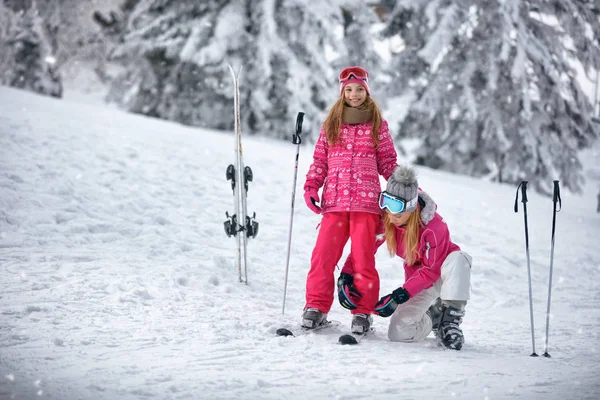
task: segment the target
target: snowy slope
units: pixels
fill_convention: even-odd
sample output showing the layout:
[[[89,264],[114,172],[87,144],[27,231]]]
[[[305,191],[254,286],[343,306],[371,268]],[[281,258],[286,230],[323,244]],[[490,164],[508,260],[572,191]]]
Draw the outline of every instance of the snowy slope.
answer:
[[[304,206],[300,189],[297,196],[290,272],[285,316],[281,312],[295,145],[258,138],[244,138],[245,162],[254,169],[255,180],[249,190],[249,212],[256,211],[260,226],[258,237],[250,242],[249,287],[238,283],[233,241],[223,231],[226,210],[232,211],[231,191],[224,170],[233,159],[233,134],[195,129],[108,109],[54,100],[0,86],[0,392],[0,399],[304,399],[418,399],[454,397],[464,399],[599,399],[600,298],[597,283],[600,278],[600,216],[595,213],[595,197],[574,197],[563,193],[563,209],[557,217],[549,348],[552,358],[532,358],[523,216],[512,211],[516,187],[497,185],[427,169],[419,169],[420,185],[436,199],[457,243],[474,257],[472,294],[464,324],[467,343],[461,352],[439,350],[431,337],[417,344],[390,343],[386,338],[387,319],[375,318],[376,334],[355,348],[336,344],[338,335],[349,327],[350,314],[335,303],[329,318],[342,321],[342,328],[296,338],[278,338],[273,334],[279,326],[293,326],[299,319],[303,303],[304,282],[319,219]],[[543,353],[552,212],[552,201],[530,192],[528,205],[537,353]],[[381,249],[377,256],[383,292],[402,284],[401,263]],[[298,189],[302,185],[313,149],[301,151]]]

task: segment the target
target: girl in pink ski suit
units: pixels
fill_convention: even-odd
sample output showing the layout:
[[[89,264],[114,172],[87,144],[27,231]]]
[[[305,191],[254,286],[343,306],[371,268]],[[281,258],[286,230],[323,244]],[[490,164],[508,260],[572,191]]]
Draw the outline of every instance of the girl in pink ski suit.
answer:
[[[375,267],[375,244],[373,238],[380,223],[382,213],[378,205],[378,198],[381,188],[379,178],[380,174],[387,180],[397,166],[397,155],[386,121],[381,118],[380,110],[370,96],[367,71],[359,67],[349,67],[340,72],[340,97],[332,107],[322,127],[314,152],[314,160],[307,175],[304,187],[306,204],[315,213],[323,215],[306,282],[306,303],[303,315],[303,327],[314,328],[323,323],[333,303],[335,286],[334,270],[342,254],[346,242],[350,239],[354,263],[354,287],[362,296],[346,308],[352,309],[354,330],[355,320],[360,317],[358,331],[367,330],[379,295],[379,277]],[[323,186],[322,197],[317,192]]]

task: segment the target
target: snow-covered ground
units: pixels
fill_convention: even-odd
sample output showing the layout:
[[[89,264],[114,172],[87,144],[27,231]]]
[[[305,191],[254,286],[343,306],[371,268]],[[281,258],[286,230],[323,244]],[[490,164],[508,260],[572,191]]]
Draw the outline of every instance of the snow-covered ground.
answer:
[[[417,344],[390,343],[386,335],[388,319],[375,318],[376,333],[355,347],[337,345],[337,337],[349,328],[350,314],[335,303],[329,318],[340,321],[342,327],[294,338],[275,337],[276,328],[297,324],[303,306],[304,282],[320,219],[306,208],[298,189],[285,315],[281,315],[295,148],[294,144],[251,137],[244,137],[245,162],[255,170],[247,202],[261,224],[258,237],[249,242],[249,286],[238,283],[234,240],[224,236],[225,211],[232,211],[231,189],[225,178],[225,167],[234,160],[232,133],[194,129],[101,107],[51,99],[0,86],[0,399],[303,399],[419,399],[442,398],[481,399],[600,399],[600,291],[600,214],[596,214],[596,192],[575,197],[563,192],[563,208],[557,218],[549,345],[552,358],[529,357],[532,350],[522,208],[517,215],[513,210],[516,186],[494,184],[419,167],[420,185],[436,199],[456,242],[474,257],[472,296],[463,325],[468,342],[460,352],[440,350],[432,337]],[[528,209],[537,353],[543,354],[553,201],[530,191]],[[376,255],[384,293],[403,283],[401,263],[382,250]],[[308,147],[301,150],[298,188],[302,185],[313,151]]]

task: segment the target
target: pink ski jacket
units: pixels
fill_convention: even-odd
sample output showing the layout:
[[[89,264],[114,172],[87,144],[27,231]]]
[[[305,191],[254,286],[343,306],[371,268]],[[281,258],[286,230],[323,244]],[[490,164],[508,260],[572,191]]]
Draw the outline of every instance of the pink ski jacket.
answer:
[[[379,174],[387,180],[393,172],[397,165],[397,154],[389,130],[387,121],[382,120],[379,136],[379,146],[375,148],[371,135],[371,121],[355,125],[343,124],[341,128],[341,143],[330,146],[325,135],[325,131],[322,127],[314,152],[313,160],[306,178],[304,190],[310,188],[319,189],[323,187],[321,198],[322,213],[331,212],[365,212],[381,214],[378,204],[378,197],[381,190]]]
[[[405,281],[403,287],[407,290],[411,297],[432,286],[440,278],[442,265],[449,254],[461,250],[459,246],[452,242],[447,225],[436,211],[437,206],[429,195],[419,189],[421,219],[424,226],[419,229],[418,257],[413,265],[404,264]],[[396,240],[397,244],[396,255],[402,258],[406,256],[404,241],[405,227],[396,227]],[[381,223],[376,237],[377,249],[385,242],[383,222]],[[350,253],[341,272],[353,274],[353,266],[352,255]]]

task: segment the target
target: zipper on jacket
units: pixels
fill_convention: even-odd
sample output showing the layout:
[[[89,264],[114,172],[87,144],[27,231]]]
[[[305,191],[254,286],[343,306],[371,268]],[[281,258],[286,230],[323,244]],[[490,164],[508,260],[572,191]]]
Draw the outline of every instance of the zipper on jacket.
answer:
[[[428,262],[429,262],[429,251],[431,247],[430,243],[428,242],[426,242],[426,249],[425,256]]]

